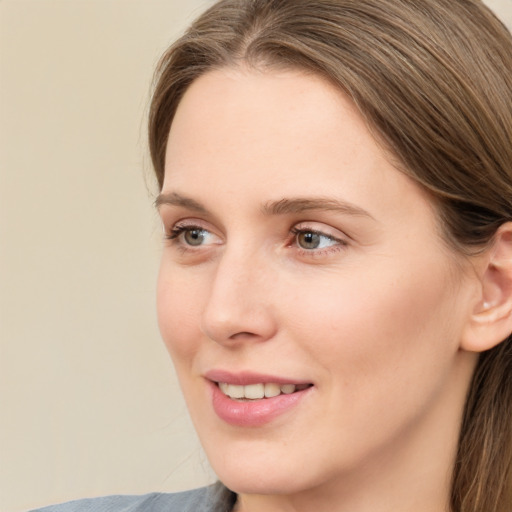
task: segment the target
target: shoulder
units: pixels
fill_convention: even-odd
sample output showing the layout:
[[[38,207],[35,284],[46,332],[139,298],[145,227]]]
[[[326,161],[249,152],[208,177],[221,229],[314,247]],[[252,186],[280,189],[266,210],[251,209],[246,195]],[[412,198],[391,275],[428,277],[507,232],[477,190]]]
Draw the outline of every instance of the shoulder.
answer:
[[[171,494],[161,493],[154,493],[138,496],[119,495],[77,500],[34,510],[30,512],[213,512],[215,508],[215,501],[209,487]]]

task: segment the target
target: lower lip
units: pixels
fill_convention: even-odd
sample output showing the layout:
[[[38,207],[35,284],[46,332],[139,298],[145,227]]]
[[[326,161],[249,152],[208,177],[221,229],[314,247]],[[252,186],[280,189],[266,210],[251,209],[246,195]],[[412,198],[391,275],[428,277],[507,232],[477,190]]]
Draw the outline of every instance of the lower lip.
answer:
[[[266,424],[295,407],[310,391],[313,387],[306,388],[306,389],[289,394],[282,394],[275,397],[248,401],[236,401],[223,394],[216,383],[211,382],[213,408],[218,417],[227,423],[231,425],[243,427],[258,427]]]

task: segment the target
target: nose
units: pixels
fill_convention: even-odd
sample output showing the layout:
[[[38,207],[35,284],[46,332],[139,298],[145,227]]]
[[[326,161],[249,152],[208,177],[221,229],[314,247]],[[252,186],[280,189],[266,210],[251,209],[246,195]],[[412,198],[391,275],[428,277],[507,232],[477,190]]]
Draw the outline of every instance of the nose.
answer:
[[[216,266],[210,286],[209,293],[201,321],[201,330],[210,339],[220,344],[235,345],[244,342],[257,342],[270,340],[277,331],[277,324],[273,309],[269,300],[272,283],[272,277],[269,267],[254,254],[248,255],[246,251],[230,255],[227,251],[220,258]]]

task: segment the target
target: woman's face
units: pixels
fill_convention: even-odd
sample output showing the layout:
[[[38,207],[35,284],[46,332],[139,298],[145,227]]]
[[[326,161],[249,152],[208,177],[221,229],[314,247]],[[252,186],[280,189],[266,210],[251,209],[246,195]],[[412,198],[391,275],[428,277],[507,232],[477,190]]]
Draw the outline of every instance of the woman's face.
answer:
[[[389,480],[397,469],[407,476],[412,467],[428,473],[451,462],[473,359],[459,349],[462,332],[474,305],[476,286],[460,259],[443,244],[431,201],[415,183],[393,167],[350,101],[320,78],[298,72],[270,72],[226,69],[210,72],[193,83],[181,101],[170,132],[163,189],[158,203],[166,234],[158,286],[158,313],[161,332],[173,359],[192,418],[208,456],[220,479],[235,491],[246,493],[294,493],[365,474],[375,476],[385,465]]]

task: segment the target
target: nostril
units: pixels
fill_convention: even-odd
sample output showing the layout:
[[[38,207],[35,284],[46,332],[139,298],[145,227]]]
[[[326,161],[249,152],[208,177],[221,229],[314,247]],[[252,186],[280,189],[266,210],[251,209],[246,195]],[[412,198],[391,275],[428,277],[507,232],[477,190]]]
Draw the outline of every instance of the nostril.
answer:
[[[258,337],[258,335],[254,333],[243,331],[245,332],[242,332],[236,333],[230,336],[230,339],[235,340],[240,339],[246,339],[251,338]]]

